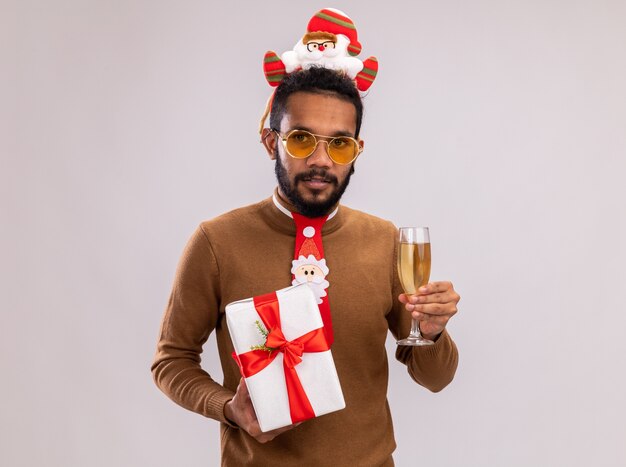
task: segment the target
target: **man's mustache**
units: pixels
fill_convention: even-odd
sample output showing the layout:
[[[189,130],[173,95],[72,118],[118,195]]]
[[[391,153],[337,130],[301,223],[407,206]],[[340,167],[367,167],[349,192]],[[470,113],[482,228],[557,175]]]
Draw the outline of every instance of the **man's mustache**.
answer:
[[[334,185],[338,185],[338,180],[333,174],[328,174],[326,170],[318,169],[311,169],[310,171],[298,174],[294,178],[294,185],[301,181],[308,181],[314,178],[317,178],[325,182],[330,183]]]

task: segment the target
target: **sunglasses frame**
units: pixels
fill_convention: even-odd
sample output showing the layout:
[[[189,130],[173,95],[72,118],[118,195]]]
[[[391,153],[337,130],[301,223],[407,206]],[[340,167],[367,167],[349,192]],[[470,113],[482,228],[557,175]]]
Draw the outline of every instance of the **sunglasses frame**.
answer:
[[[282,142],[286,153],[291,157],[295,159],[305,159],[311,156],[315,151],[320,142],[325,142],[327,146],[326,152],[331,160],[335,163],[341,165],[347,165],[355,161],[361,153],[363,149],[358,140],[349,136],[335,136],[337,137],[316,134],[312,133],[307,130],[298,129],[294,129],[283,135],[276,129],[271,128],[270,130],[275,133]],[[315,145],[310,153],[306,156],[302,157],[298,157],[291,154],[287,148],[287,139],[295,132],[304,132],[313,136],[315,140]],[[330,152],[330,145],[334,139],[345,138],[351,140],[355,143],[357,150],[352,159],[347,162],[339,162],[334,159]]]

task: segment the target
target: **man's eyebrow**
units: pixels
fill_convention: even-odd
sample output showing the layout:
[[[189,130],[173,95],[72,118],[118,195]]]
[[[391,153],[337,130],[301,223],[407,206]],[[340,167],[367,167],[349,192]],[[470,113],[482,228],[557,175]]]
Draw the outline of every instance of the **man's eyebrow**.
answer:
[[[323,136],[336,137],[341,136],[345,136],[353,138],[355,137],[353,132],[345,130],[337,130],[333,134],[325,135],[320,135]],[[287,133],[294,130],[303,130],[313,134],[318,134],[310,128],[302,125],[294,125],[288,129]]]

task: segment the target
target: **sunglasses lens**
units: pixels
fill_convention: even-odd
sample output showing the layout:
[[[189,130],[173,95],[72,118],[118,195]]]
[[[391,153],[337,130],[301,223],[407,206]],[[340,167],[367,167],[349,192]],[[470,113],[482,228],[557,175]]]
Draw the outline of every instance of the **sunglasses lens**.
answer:
[[[316,144],[316,140],[315,136],[308,132],[300,130],[296,130],[289,134],[286,141],[286,149],[292,157],[299,158],[306,158],[314,151]]]
[[[354,159],[358,152],[358,145],[355,140],[345,137],[336,137],[329,142],[328,149],[330,157],[337,163],[342,164],[350,163]]]

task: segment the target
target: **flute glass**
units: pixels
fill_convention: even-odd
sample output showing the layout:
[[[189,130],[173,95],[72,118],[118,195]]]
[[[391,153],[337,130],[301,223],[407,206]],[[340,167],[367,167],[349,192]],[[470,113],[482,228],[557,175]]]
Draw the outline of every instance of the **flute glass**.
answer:
[[[399,245],[397,263],[399,276],[404,292],[410,295],[416,294],[418,289],[422,286],[428,283],[430,277],[431,263],[431,247],[428,227],[403,227],[399,229]],[[419,321],[412,319],[411,330],[409,336],[397,342],[398,345],[419,346],[435,344],[434,342],[423,337],[420,332],[419,325]]]

